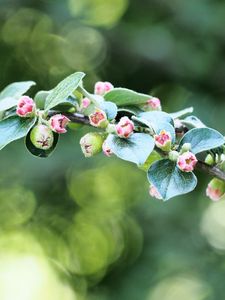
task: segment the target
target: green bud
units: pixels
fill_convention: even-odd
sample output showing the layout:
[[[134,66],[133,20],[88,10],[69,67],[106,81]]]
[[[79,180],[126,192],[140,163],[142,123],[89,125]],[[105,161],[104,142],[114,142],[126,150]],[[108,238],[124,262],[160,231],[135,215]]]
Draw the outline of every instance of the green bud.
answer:
[[[187,152],[191,150],[191,144],[189,143],[184,143],[182,146],[180,153],[182,154],[183,153]]]
[[[102,151],[102,145],[104,141],[105,137],[103,134],[99,133],[92,132],[87,134],[81,138],[80,143],[82,151],[85,157],[90,157]]]
[[[205,159],[205,163],[209,165],[213,165],[215,162],[213,156],[210,154],[208,154]]]
[[[50,149],[52,147],[54,139],[54,136],[52,131],[48,126],[41,124],[37,125],[31,130],[30,136],[30,139],[32,143],[36,148],[46,150]]]
[[[169,159],[172,161],[176,162],[179,156],[179,153],[176,151],[170,151],[169,154]]]

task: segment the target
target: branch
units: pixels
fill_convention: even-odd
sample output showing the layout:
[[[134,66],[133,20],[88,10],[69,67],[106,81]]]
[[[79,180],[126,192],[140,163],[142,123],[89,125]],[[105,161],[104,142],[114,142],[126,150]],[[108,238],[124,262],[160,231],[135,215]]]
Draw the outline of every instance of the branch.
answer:
[[[218,178],[224,181],[225,181],[225,172],[220,169],[219,168],[215,166],[211,166],[201,161],[198,161],[197,165],[196,166],[197,169],[206,173],[210,175]]]
[[[211,166],[201,161],[198,161],[196,168],[197,169],[212,176],[216,177],[224,181],[225,181],[225,172],[215,166]],[[72,113],[64,112],[66,113],[62,113],[71,120],[71,122],[77,123],[90,126],[89,118],[86,116],[82,114],[78,113]],[[183,133],[188,131],[188,129],[184,126],[180,127],[182,128],[176,128],[176,133]],[[50,111],[48,116],[52,116],[60,112],[54,111]],[[159,149],[157,149],[157,152],[160,152],[160,155],[164,156],[164,152]]]

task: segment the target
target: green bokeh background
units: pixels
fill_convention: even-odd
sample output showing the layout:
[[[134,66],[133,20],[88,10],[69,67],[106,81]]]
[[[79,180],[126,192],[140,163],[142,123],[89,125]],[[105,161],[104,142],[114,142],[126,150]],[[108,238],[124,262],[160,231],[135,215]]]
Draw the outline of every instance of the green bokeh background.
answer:
[[[22,141],[14,142],[0,152],[0,300],[7,300],[129,300],[205,300],[224,299],[225,253],[225,202],[212,203],[205,196],[205,189],[209,178],[198,173],[199,187],[190,194],[176,198],[165,204],[150,197],[145,173],[128,163],[100,155],[90,159],[84,159],[79,147],[79,139],[88,129],[82,128],[62,136],[57,149],[49,159],[35,158],[27,152]],[[38,89],[49,90],[67,75],[76,71],[86,71],[85,87],[91,91],[96,80],[107,80],[115,85],[153,94],[161,99],[164,110],[171,112],[192,105],[202,121],[224,133],[225,97],[225,2],[220,0],[12,0],[0,0],[0,89],[13,81],[34,80],[38,84],[29,92],[32,97]]]

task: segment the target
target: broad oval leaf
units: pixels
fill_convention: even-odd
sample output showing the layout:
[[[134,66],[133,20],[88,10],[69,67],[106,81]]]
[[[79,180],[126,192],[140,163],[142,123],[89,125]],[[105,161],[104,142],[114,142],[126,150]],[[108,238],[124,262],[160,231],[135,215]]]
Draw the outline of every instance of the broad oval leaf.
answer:
[[[179,149],[181,148],[184,143],[190,143],[191,145],[191,151],[195,154],[212,149],[222,146],[225,142],[225,140],[222,134],[221,134],[217,131],[213,129],[207,127],[205,128],[196,128],[192,129],[186,133],[183,137],[180,142]]]
[[[124,139],[117,136],[113,134],[110,134],[107,138],[107,143],[112,150],[115,155],[124,160],[132,162],[137,164],[138,165],[143,165],[153,150],[155,145],[154,140],[150,135],[142,133],[133,133],[128,139]]]
[[[152,96],[140,93],[135,92],[135,91],[124,88],[115,88],[105,94],[104,99],[105,97],[105,100],[113,102],[118,106],[130,105],[134,105],[146,103],[146,101],[153,97]]]
[[[10,97],[7,97],[1,100],[0,101],[0,111],[4,111],[9,109],[17,105],[18,101],[18,99]]]
[[[39,149],[34,146],[30,139],[30,132],[31,132],[30,130],[26,137],[25,143],[28,150],[31,154],[38,157],[45,158],[49,156],[55,149],[58,142],[59,136],[59,134],[54,132],[53,131],[54,137],[54,141],[52,147],[50,149],[46,150]]]
[[[72,74],[59,83],[52,91],[47,97],[45,105],[45,110],[48,110],[60,104],[65,102],[65,101],[77,88],[81,82],[81,81],[85,75],[83,72],[77,72],[73,74]]]
[[[18,99],[20,97],[25,93],[31,88],[31,86],[35,85],[35,82],[31,81],[25,81],[23,82],[16,82],[11,84],[6,87],[5,88],[0,94],[0,101],[5,98],[10,97],[10,98],[14,98]]]
[[[147,177],[150,183],[155,186],[162,197],[164,201],[168,200],[173,197],[180,195],[185,194],[194,190],[197,184],[197,179],[193,172],[182,172],[176,165],[176,163],[171,161],[167,159],[162,159],[152,164],[148,171]]]
[[[36,118],[21,118],[17,116],[13,116],[8,118],[1,121],[0,124],[0,149],[4,148],[6,145],[13,141],[21,138],[25,136],[26,136],[29,131],[33,126],[35,124]]]

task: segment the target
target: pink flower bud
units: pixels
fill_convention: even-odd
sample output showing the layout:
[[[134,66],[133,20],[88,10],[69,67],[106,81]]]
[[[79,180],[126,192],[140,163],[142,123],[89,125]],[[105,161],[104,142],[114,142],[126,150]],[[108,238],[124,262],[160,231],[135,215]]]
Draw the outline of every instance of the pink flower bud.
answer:
[[[102,146],[103,153],[107,156],[110,157],[113,153],[111,149],[108,145],[106,140],[105,140]]]
[[[59,114],[55,114],[57,115],[52,116],[49,121],[51,129],[55,132],[58,133],[65,133],[67,130],[65,128],[70,121],[66,116]]]
[[[161,200],[162,198],[158,191],[156,187],[152,185],[150,185],[149,192],[150,196],[155,198]]]
[[[215,201],[219,201],[221,198],[225,193],[225,182],[219,179],[215,178],[209,182],[209,183],[206,190],[206,194],[211,200]]]
[[[89,114],[89,120],[91,125],[95,127],[103,128],[107,127],[108,123],[107,117],[105,112],[102,110],[97,108],[96,110],[95,108],[94,114],[93,112],[90,116]]]
[[[86,97],[82,99],[81,102],[81,108],[85,109],[86,108],[90,105],[91,102],[90,99],[89,99]]]
[[[96,95],[100,95],[102,96],[107,92],[108,92],[114,88],[112,84],[109,82],[104,82],[98,81],[100,82],[96,82],[94,90],[94,92]]]
[[[102,151],[102,146],[104,139],[104,138],[100,133],[96,133],[92,132],[87,134],[81,138],[80,143],[82,151],[85,157],[90,157]]]
[[[18,116],[23,117],[30,117],[34,114],[36,107],[35,103],[32,98],[31,98],[27,96],[22,96],[19,100],[17,106],[16,112]]]
[[[48,126],[41,124],[36,126],[31,130],[30,137],[30,139],[32,143],[36,148],[40,149],[47,150],[52,147],[54,139],[54,136],[52,131]]]
[[[170,151],[171,147],[171,137],[170,133],[165,131],[166,130],[161,130],[159,134],[154,136],[156,146],[162,150],[165,151]]]
[[[132,134],[133,134],[134,127],[134,123],[127,117],[125,116],[121,118],[119,122],[116,126],[116,131],[118,136],[122,138],[127,138]]]
[[[179,156],[177,161],[177,165],[180,170],[185,172],[189,172],[193,171],[196,164],[197,164],[197,160],[196,156],[192,153],[188,151],[184,153]]]

